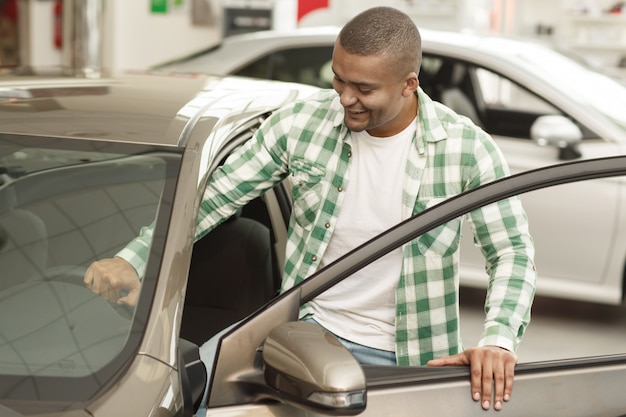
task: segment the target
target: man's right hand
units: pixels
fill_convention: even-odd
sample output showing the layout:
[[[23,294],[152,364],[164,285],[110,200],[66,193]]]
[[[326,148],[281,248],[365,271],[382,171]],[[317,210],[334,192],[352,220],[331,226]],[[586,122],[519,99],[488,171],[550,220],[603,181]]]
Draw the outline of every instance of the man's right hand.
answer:
[[[135,306],[139,295],[141,283],[136,271],[128,262],[123,259],[118,257],[114,257],[97,261],[92,263],[87,270],[84,277],[84,282],[85,286],[95,293],[100,295],[109,302],[114,303]]]

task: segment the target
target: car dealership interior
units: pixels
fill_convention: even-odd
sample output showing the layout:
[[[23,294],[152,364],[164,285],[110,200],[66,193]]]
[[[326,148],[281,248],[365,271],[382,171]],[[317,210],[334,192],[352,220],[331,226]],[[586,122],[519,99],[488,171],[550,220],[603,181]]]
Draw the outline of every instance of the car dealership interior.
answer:
[[[236,33],[266,29],[282,29],[331,25],[340,26],[357,13],[367,8],[383,4],[399,8],[412,16],[420,28],[486,33],[512,37],[520,37],[548,43],[570,51],[591,64],[619,72],[626,64],[626,17],[623,2],[611,0],[559,0],[555,1],[523,0],[242,0],[0,0],[0,69],[4,72],[17,70],[22,72],[45,71],[61,68],[69,75],[89,77],[113,75],[121,71],[142,69],[218,45],[225,37]]]
[[[626,1],[601,0],[0,0],[0,416],[68,417],[407,416],[482,416],[491,409],[505,416],[626,416]]]

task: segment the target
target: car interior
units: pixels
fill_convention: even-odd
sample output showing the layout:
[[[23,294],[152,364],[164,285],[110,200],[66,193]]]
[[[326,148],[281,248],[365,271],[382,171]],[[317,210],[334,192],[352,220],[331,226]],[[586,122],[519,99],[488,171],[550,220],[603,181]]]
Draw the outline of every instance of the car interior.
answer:
[[[258,220],[242,216],[240,211],[194,244],[185,300],[180,336],[200,346],[220,330],[248,315],[268,301],[276,292],[276,283],[274,272],[272,245],[269,228]]]
[[[319,63],[329,63],[332,56],[332,47],[326,46],[320,46],[318,47],[296,48],[280,50],[272,53],[236,71],[236,75],[285,81],[302,83],[316,86],[324,88],[332,88],[332,77],[329,77],[327,66]]]
[[[9,288],[35,277],[40,276],[46,267],[48,246],[46,226],[42,219],[29,210],[16,209],[3,213],[0,217],[0,265],[2,265],[3,277],[0,283],[0,290]]]
[[[0,268],[21,284],[29,277],[44,278],[60,268],[71,266],[87,267],[94,260],[113,256],[124,241],[128,242],[139,233],[141,225],[149,224],[154,218],[163,184],[163,163],[147,157],[142,161],[133,160],[75,166],[69,169],[49,170],[43,175],[32,174],[5,184],[2,188],[2,207],[0,211]],[[4,277],[1,285],[6,288],[18,283]],[[132,196],[123,207],[115,203],[124,196]]]
[[[221,330],[251,314],[279,293],[281,278],[281,270],[275,248],[275,238],[267,207],[263,197],[258,197],[194,244],[186,292],[180,336],[200,346]]]

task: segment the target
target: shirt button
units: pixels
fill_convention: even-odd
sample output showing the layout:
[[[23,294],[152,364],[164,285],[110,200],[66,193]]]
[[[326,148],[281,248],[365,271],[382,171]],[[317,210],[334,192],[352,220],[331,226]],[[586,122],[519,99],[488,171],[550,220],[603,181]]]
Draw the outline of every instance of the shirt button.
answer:
[[[340,192],[344,191],[343,190],[343,189],[340,185],[338,188],[339,193]]]
[[[352,152],[350,152],[352,151],[348,152],[347,156],[350,158],[352,156]]]
[[[313,262],[317,261],[317,256],[313,255],[311,259]]]
[[[326,228],[330,228],[330,223],[326,223],[325,226]]]

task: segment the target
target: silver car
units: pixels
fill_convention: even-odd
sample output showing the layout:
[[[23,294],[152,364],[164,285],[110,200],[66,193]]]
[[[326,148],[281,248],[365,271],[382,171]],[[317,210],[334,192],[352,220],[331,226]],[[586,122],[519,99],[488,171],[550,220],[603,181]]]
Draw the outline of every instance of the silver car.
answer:
[[[208,416],[428,415],[449,416],[485,414],[470,396],[468,368],[442,368],[361,366],[334,338],[314,324],[296,321],[299,306],[394,248],[476,208],[519,193],[540,192],[547,201],[561,198],[557,191],[588,183],[625,183],[626,156],[580,161],[509,177],[431,208],[377,237],[282,295],[277,292],[290,207],[289,183],[281,183],[193,245],[193,233],[200,197],[207,179],[228,154],[249,138],[267,115],[284,104],[314,92],[313,87],[231,77],[134,75],[112,80],[26,79],[0,81],[0,416],[193,416],[203,391],[208,385]],[[625,414],[626,348],[614,345],[617,352],[519,364],[513,398],[505,407],[501,415],[602,416]],[[149,257],[137,306],[132,309],[110,304],[84,287],[83,272],[92,261],[115,255],[143,227],[155,223]],[[202,365],[197,346],[208,340],[216,346],[214,362]]]
[[[624,154],[626,148],[626,86],[592,70],[540,43],[473,34],[422,30],[423,46],[423,62],[419,78],[421,87],[434,99],[471,118],[494,137],[515,173],[570,160]],[[601,186],[580,184],[565,192],[548,205],[542,197],[526,196],[525,206],[535,226],[532,232],[540,241],[536,258],[539,269],[538,294],[612,304],[623,303],[626,275],[626,234],[616,232],[626,229],[624,183],[612,182]],[[279,32],[268,31],[232,36],[214,49],[159,66],[157,70],[165,72],[231,74],[312,84],[323,87],[331,87],[333,75],[331,68],[332,49],[339,28],[321,27]],[[465,234],[462,283],[467,286],[485,288],[482,256],[473,248],[468,229]],[[574,234],[569,241],[557,245],[550,237]],[[586,199],[573,205],[570,196],[578,193],[586,195]],[[601,225],[591,225],[580,219],[601,218]],[[599,230],[616,230],[612,236],[599,236]],[[557,219],[551,216],[560,213]]]

